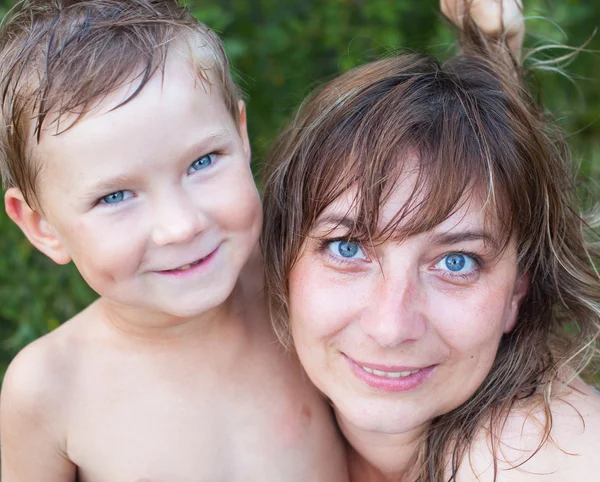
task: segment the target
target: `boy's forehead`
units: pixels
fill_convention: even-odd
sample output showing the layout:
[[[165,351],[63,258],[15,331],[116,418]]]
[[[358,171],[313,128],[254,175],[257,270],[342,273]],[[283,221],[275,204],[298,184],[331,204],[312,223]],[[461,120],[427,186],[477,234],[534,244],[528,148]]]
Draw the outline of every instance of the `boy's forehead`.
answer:
[[[181,96],[187,96],[192,103],[196,99],[210,97],[215,102],[223,101],[223,96],[217,82],[204,80],[198,71],[195,61],[186,54],[187,49],[172,49],[167,57],[164,67],[156,70],[147,82],[142,85],[144,66],[140,65],[132,71],[122,83],[109,92],[99,97],[91,99],[75,111],[62,111],[60,106],[47,114],[41,130],[40,143],[43,137],[60,135],[66,132],[77,123],[91,117],[109,114],[120,109],[128,104],[133,103],[137,105],[155,102],[165,95],[173,95],[174,90]],[[178,89],[170,88],[174,84]],[[67,99],[70,94],[66,93]]]
[[[44,173],[48,171],[48,164],[52,163],[50,170],[53,174],[75,167],[82,170],[90,160],[101,161],[101,155],[120,158],[124,163],[144,155],[152,156],[153,152],[148,152],[147,147],[161,139],[170,146],[173,158],[203,139],[238,135],[237,127],[225,105],[222,95],[216,85],[208,86],[198,81],[192,63],[184,56],[170,55],[164,69],[157,71],[154,75],[135,96],[131,98],[138,84],[134,75],[127,83],[95,102],[82,117],[72,113],[49,118],[38,143],[32,138],[32,157],[39,162],[41,170],[40,183],[44,182]],[[162,147],[156,144],[156,152]],[[77,162],[70,157],[78,157]]]

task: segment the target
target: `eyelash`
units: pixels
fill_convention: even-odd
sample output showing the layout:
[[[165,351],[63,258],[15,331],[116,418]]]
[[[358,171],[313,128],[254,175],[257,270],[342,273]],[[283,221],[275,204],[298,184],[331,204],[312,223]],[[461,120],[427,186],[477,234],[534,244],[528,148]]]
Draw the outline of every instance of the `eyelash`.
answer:
[[[367,260],[359,259],[345,258],[338,256],[333,255],[330,250],[329,247],[332,243],[337,242],[352,242],[358,244],[366,257],[367,254],[363,247],[361,242],[351,238],[347,237],[335,237],[337,238],[320,239],[318,243],[317,249],[319,253],[326,253],[329,259],[338,264],[347,266],[356,264],[358,260],[362,262],[366,261],[370,261],[367,256]]]
[[[211,169],[220,157],[221,157],[222,153],[218,151],[212,151],[199,157],[190,164],[187,172],[189,176],[197,172]],[[207,157],[208,157],[211,159],[211,163],[207,166],[200,169],[194,171],[190,171],[191,167],[198,161]]]
[[[447,279],[454,280],[469,281],[477,274],[481,272],[485,267],[485,263],[481,256],[469,251],[459,249],[450,251],[437,258],[433,266],[437,265],[441,261],[446,257],[453,254],[458,254],[466,256],[472,259],[475,265],[474,269],[468,273],[457,273],[453,274],[449,271],[441,270],[435,270]],[[347,237],[337,237],[335,238],[321,239],[318,241],[317,250],[320,254],[326,253],[329,259],[336,264],[347,266],[355,265],[359,261],[370,261],[368,260],[345,258],[333,255],[328,247],[333,243],[341,241],[348,242],[353,242],[358,244],[365,255],[367,254],[361,242]]]
[[[114,208],[119,205],[123,203],[125,200],[135,196],[132,192],[132,195],[132,196],[129,197],[120,201],[114,203],[104,202],[106,198],[115,194],[122,193],[127,193],[133,191],[126,189],[120,189],[107,194],[99,198],[94,204],[94,206],[96,206],[100,205],[109,208]]]
[[[473,277],[481,272],[485,267],[484,260],[478,255],[469,251],[457,249],[444,254],[444,255],[438,258],[434,265],[434,267],[446,257],[452,254],[458,254],[466,256],[472,259],[475,265],[473,271],[466,273],[452,273],[451,271],[439,270],[435,270],[438,272],[445,278],[453,280],[470,281]]]

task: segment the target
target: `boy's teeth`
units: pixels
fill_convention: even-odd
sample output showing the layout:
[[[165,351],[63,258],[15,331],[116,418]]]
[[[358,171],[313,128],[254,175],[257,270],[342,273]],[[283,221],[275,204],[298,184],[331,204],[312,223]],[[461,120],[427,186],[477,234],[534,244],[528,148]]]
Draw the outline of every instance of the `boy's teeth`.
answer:
[[[368,368],[370,367],[361,366],[362,369],[368,373],[373,374],[377,376],[392,378],[396,378],[407,377],[415,374],[419,372],[419,370],[408,371],[398,372],[389,372]]]
[[[186,270],[202,262],[205,258],[200,259],[192,263],[181,266],[171,271],[181,271]]]

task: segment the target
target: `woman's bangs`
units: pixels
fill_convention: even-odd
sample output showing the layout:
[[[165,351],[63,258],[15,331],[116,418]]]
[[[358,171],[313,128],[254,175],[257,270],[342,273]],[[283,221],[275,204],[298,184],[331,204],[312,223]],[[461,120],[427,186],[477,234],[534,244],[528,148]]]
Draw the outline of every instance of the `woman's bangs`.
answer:
[[[398,241],[432,230],[467,204],[474,203],[484,210],[486,230],[495,237],[500,251],[508,244],[513,232],[510,213],[513,209],[510,202],[494,180],[496,176],[488,171],[490,165],[479,151],[476,155],[466,143],[453,143],[443,138],[434,140],[421,137],[421,145],[416,144],[414,135],[399,136],[384,149],[370,143],[368,137],[357,136],[357,140],[350,152],[339,152],[327,161],[333,175],[313,179],[314,187],[311,200],[314,208],[312,219],[308,223],[306,232],[310,231],[318,219],[332,203],[351,192],[344,216],[353,221],[353,226],[343,235],[355,240],[375,245],[391,239]],[[386,205],[399,185],[408,185],[406,198],[393,216],[381,223],[381,207]]]

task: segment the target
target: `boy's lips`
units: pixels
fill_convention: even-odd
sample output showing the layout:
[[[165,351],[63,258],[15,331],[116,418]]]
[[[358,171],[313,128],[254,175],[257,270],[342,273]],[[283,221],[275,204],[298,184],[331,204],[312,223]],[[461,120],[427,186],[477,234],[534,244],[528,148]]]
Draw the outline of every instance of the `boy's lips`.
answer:
[[[157,270],[154,272],[161,274],[173,274],[184,273],[192,270],[192,269],[209,261],[215,256],[220,247],[220,243],[215,249],[205,256],[189,263],[185,263],[175,268],[162,270]]]

